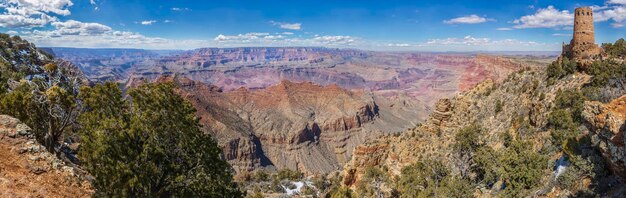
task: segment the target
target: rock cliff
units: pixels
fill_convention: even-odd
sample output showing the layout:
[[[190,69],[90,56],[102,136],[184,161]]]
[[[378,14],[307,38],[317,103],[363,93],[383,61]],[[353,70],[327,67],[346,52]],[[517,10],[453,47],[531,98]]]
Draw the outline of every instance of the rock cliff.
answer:
[[[533,142],[533,149],[537,151],[550,146],[550,135],[546,128],[548,115],[551,111],[557,92],[561,90],[578,89],[588,82],[590,77],[583,74],[570,75],[553,85],[548,85],[545,81],[545,73],[542,69],[536,68],[513,73],[499,84],[489,79],[468,90],[449,99],[441,99],[437,102],[433,111],[427,121],[414,128],[397,135],[384,135],[378,138],[373,138],[356,147],[352,159],[345,165],[343,173],[343,184],[354,189],[362,179],[368,167],[377,167],[393,176],[399,176],[403,167],[422,160],[431,159],[440,161],[444,164],[454,164],[457,159],[452,147],[455,135],[463,128],[472,124],[477,124],[483,127],[485,131],[480,138],[482,142],[496,150],[504,147],[502,139],[507,134],[517,134],[512,137],[520,137]],[[459,174],[458,166],[451,165],[453,174]],[[479,194],[488,193],[488,189],[481,189]],[[548,181],[549,177],[542,179]]]
[[[588,126],[591,130],[592,134],[592,144],[600,149],[603,156],[606,160],[609,168],[617,175],[623,178],[626,178],[626,139],[623,132],[626,131],[626,95],[605,104],[596,101],[590,102],[585,102],[583,114]]]
[[[243,88],[229,92],[222,92],[219,88],[184,78],[166,77],[157,80],[161,82],[173,82],[178,85],[180,94],[192,102],[198,110],[198,115],[207,132],[216,137],[223,150],[224,156],[239,172],[250,171],[263,166],[274,166],[280,169],[287,168],[313,174],[325,173],[339,169],[349,158],[354,147],[362,142],[366,137],[383,133],[382,130],[373,130],[384,128],[384,124],[375,122],[380,116],[379,106],[370,93],[348,91],[337,86],[322,86],[309,83],[294,83],[286,80],[274,86],[259,90],[250,90]]]

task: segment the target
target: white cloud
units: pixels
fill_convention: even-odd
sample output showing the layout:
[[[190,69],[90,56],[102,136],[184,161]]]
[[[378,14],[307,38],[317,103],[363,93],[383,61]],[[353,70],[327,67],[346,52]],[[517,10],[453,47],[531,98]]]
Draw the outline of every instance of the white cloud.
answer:
[[[541,44],[531,41],[520,41],[515,39],[493,40],[486,38],[477,38],[470,36],[466,36],[462,38],[454,38],[436,39],[432,39],[425,43],[428,45],[452,45],[475,46],[490,46],[488,45],[497,46],[513,46],[517,45],[532,46],[537,46]]]
[[[295,33],[291,32],[283,32],[280,34],[287,35],[292,35]]]
[[[170,9],[173,11],[191,11],[191,9],[189,8],[182,8],[174,7]]]
[[[231,41],[242,42],[250,42],[255,41],[261,38],[263,38],[270,35],[269,33],[261,33],[251,32],[253,33],[249,33],[234,35],[229,36],[221,34],[217,36],[213,39],[214,41],[223,42]]]
[[[481,17],[477,15],[473,14],[474,15],[471,15],[455,18],[448,20],[443,21],[444,23],[449,24],[476,24],[494,20],[495,19],[488,19],[484,17]]]
[[[610,0],[606,3],[613,4],[617,4],[626,5],[626,0]]]
[[[97,23],[85,23],[73,20],[69,20],[64,22],[53,22],[51,25],[57,28],[51,32],[58,36],[63,35],[100,35],[112,31],[112,29],[108,26]]]
[[[538,10],[535,14],[531,15],[524,16],[519,19],[514,20],[513,23],[517,25],[513,27],[519,29],[530,28],[552,28],[562,26],[568,26],[573,24],[574,15],[567,10],[563,10],[561,11],[554,8],[554,6],[548,6],[547,8],[543,8]]]
[[[157,22],[156,20],[147,20],[145,21],[141,21],[140,24],[143,25],[151,25]]]
[[[91,5],[93,6],[95,11],[98,11],[99,9],[98,5],[97,4],[96,0],[89,0]]]
[[[0,4],[7,9],[8,12],[14,14],[29,15],[33,15],[43,13],[55,14],[60,15],[66,16],[71,14],[69,8],[74,4],[69,0],[3,0]]]
[[[264,33],[257,33],[254,32],[250,33],[233,35],[228,35],[220,34],[213,39],[219,46],[317,46],[340,47],[354,46],[357,43],[358,39],[350,36],[328,35],[316,35],[304,38],[290,34],[286,34],[280,33],[276,34]]]
[[[567,34],[559,33],[555,33],[551,35],[556,36],[570,37],[573,35],[571,34]]]
[[[0,14],[0,27],[15,28],[25,28],[42,27],[53,21],[57,21],[58,19],[56,17],[52,17],[44,14],[39,15],[38,17],[32,16],[15,15],[9,14]]]
[[[339,45],[352,45],[354,44],[356,40],[354,37],[348,36],[317,36],[312,39],[315,41],[315,42],[323,45],[328,45],[332,46]]]
[[[509,31],[514,29],[512,28],[498,28],[495,30],[504,31]]]
[[[49,15],[57,15],[66,16],[71,14],[69,8],[74,4],[69,0],[0,0],[0,6],[5,12],[0,13],[0,27],[17,28],[26,28],[43,27],[49,23],[59,20],[54,16]]]
[[[174,21],[171,20],[164,20],[163,23],[170,23]]]
[[[12,31],[7,31],[6,34],[12,35],[16,35],[19,33],[16,31],[14,31],[10,30]]]
[[[282,39],[286,37],[282,35],[281,35],[269,35],[262,37],[265,39],[273,40]]]
[[[279,26],[281,29],[296,30],[301,30],[301,23],[288,23],[282,22],[270,21],[271,24],[275,26]]]
[[[615,28],[619,28],[624,27],[624,24],[623,23],[619,23],[615,22],[617,23],[611,23],[611,26]]]
[[[574,18],[574,14],[566,10],[558,10],[553,6],[549,6],[546,8],[540,9],[533,15],[522,16],[522,17],[513,21],[516,25],[513,27],[519,29],[530,28],[558,28],[563,27],[563,29],[572,29]],[[622,24],[626,19],[626,4],[622,4],[622,2],[626,2],[626,0],[611,0],[606,2],[607,4],[600,6],[590,6],[594,12],[594,22],[602,22],[612,20],[616,24]],[[619,26],[611,25],[614,27],[620,27]]]
[[[620,23],[626,20],[626,5],[622,5],[624,6],[614,6],[610,8],[603,10],[598,11],[600,12],[595,13],[594,18],[595,21],[605,21],[612,20],[615,22]]]
[[[405,43],[390,43],[386,45],[389,47],[409,47],[412,45]]]

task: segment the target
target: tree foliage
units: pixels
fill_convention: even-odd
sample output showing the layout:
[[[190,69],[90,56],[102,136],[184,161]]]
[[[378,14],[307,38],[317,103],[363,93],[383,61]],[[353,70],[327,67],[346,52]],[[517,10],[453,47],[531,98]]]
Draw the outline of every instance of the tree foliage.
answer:
[[[79,107],[75,98],[81,82],[75,75],[69,75],[67,70],[55,64],[52,56],[36,48],[33,44],[26,41],[17,36],[10,36],[6,34],[0,34],[0,71],[0,113],[14,116],[29,125],[35,133],[37,140],[46,146],[50,152],[56,152],[57,147],[65,134],[73,131]]]
[[[403,168],[401,172],[401,176],[398,182],[398,190],[402,197],[471,197],[473,192],[471,185],[468,181],[452,176],[447,166],[439,161],[425,160]]]
[[[562,57],[564,58],[560,61],[555,61],[548,65],[547,70],[547,74],[548,78],[553,79],[559,79],[567,75],[572,74],[576,72],[578,67],[577,62],[566,57]]]
[[[274,175],[275,179],[279,181],[285,180],[289,180],[293,181],[301,179],[303,177],[303,173],[289,169],[282,169],[275,174],[277,175]]]
[[[195,116],[195,110],[190,103],[174,93],[171,84],[147,84],[128,91],[131,100],[125,100],[120,89],[113,82],[90,87],[81,88],[80,98],[85,106],[85,111],[80,117],[81,128],[80,132],[83,145],[79,154],[87,170],[95,177],[94,186],[98,189],[97,194],[105,196],[159,197],[238,197],[242,196],[232,178],[232,171],[229,165],[220,158],[220,149],[211,137],[201,132],[198,120]]]
[[[477,125],[466,126],[456,134],[453,146],[457,161],[456,166],[460,171],[461,180],[459,185],[470,181],[476,184],[489,186],[501,181],[505,186],[503,193],[506,197],[515,197],[528,194],[528,190],[538,186],[545,170],[547,170],[547,158],[533,150],[532,146],[529,142],[512,139],[505,143],[505,148],[498,150],[494,150],[489,146],[482,144],[479,138],[483,130]],[[442,166],[444,165],[436,164],[432,166]],[[428,172],[423,170],[419,172]]]
[[[330,197],[333,198],[355,198],[357,197],[355,193],[353,191],[348,188],[344,187],[337,187],[330,192]]]
[[[574,90],[564,90],[566,91],[559,90],[554,101],[555,105],[552,112],[549,114],[548,123],[551,131],[551,135],[554,143],[558,145],[561,144],[567,140],[575,138],[578,134],[578,127],[582,121],[582,114],[584,102],[586,98],[580,91]]]
[[[480,136],[482,135],[483,131],[482,127],[476,124],[473,124],[468,126],[461,129],[455,136],[455,143],[453,147],[457,152],[461,152],[465,155],[469,155],[469,154],[474,152],[477,148],[481,146],[482,144],[480,140]]]
[[[375,167],[368,167],[365,171],[363,178],[357,187],[357,194],[362,197],[379,197],[384,195],[381,188],[384,182],[389,182],[389,178],[387,177],[386,173],[379,168]]]
[[[606,43],[602,44],[602,46],[605,52],[606,53],[611,56],[621,58],[625,58],[626,56],[626,41],[622,38],[618,40],[613,44],[611,43]]]
[[[11,91],[4,94],[4,97],[0,97],[0,113],[8,114],[17,118],[28,124],[32,127],[38,140],[47,147],[50,152],[55,152],[56,147],[62,139],[63,135],[73,130],[76,123],[76,119],[79,112],[79,107],[76,98],[81,82],[75,77],[67,75],[67,71],[53,63],[47,63],[45,72],[31,78],[31,80],[21,80]]]
[[[527,192],[526,191],[538,186],[544,172],[548,167],[548,158],[534,151],[530,142],[516,140],[499,155],[499,161],[500,166],[498,174],[502,176],[502,180],[504,181],[506,186],[505,191],[505,195],[516,197]]]

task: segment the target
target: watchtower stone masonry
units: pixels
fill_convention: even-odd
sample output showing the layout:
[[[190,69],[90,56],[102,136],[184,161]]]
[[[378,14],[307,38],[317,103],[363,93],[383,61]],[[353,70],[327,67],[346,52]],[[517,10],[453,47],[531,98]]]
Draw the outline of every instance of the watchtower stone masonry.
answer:
[[[575,14],[574,27],[573,38],[569,45],[563,45],[563,55],[571,59],[580,60],[588,59],[592,59],[597,57],[601,54],[602,50],[595,42],[594,29],[593,12],[590,7],[580,7],[575,9],[574,16]]]

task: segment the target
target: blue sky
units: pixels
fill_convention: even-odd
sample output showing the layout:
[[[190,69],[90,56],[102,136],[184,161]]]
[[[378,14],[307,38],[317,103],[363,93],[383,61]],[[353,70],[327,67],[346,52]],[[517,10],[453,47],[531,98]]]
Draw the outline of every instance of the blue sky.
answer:
[[[572,33],[573,9],[580,6],[592,6],[596,17],[596,38],[598,43],[609,42],[626,36],[626,0],[568,1],[490,1],[476,0],[454,1],[443,0],[435,1],[398,1],[390,0],[366,1],[291,1],[287,0],[243,1],[228,0],[222,1],[194,1],[186,0],[168,1],[146,0],[0,0],[0,31],[22,36],[41,46],[108,48],[187,49],[206,47],[267,46],[318,46],[375,50],[416,51],[559,51],[562,42],[569,42]]]

